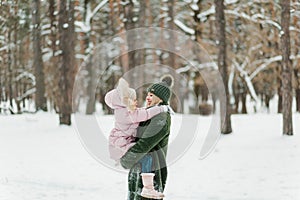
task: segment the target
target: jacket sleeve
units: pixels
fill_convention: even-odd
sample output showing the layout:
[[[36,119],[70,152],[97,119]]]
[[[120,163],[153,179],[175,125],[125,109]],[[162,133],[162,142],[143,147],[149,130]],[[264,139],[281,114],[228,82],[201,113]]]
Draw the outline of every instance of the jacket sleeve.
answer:
[[[138,162],[141,158],[152,150],[168,133],[169,132],[165,130],[167,126],[166,127],[167,121],[167,113],[162,113],[152,118],[150,123],[147,127],[143,134],[142,138],[139,138],[139,139],[134,146],[132,146],[120,160],[121,165],[126,169],[129,169]]]
[[[150,108],[140,108],[130,112],[130,119],[132,123],[135,123],[149,120],[150,119],[162,112],[163,112],[163,108],[160,106],[154,106]]]

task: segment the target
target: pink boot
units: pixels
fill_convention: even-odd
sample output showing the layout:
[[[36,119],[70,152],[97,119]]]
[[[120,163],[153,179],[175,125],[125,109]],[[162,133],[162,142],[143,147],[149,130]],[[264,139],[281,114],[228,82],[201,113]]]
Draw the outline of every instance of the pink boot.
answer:
[[[155,190],[154,187],[153,181],[155,173],[143,173],[141,174],[142,178],[143,186],[144,186],[142,190],[141,195],[142,196],[146,198],[157,199],[162,199],[164,196],[164,194]]]

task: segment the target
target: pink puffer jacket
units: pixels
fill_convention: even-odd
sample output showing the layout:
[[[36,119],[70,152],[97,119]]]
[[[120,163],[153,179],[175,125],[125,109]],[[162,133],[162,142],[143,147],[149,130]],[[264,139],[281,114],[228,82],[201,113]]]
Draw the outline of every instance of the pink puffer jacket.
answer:
[[[145,108],[139,108],[134,111],[129,111],[125,105],[122,102],[117,90],[113,89],[106,94],[105,98],[105,102],[110,108],[114,109],[115,125],[109,136],[109,150],[111,158],[117,161],[126,153],[128,149],[134,145],[134,138],[136,137],[136,133],[139,122],[145,121],[162,112],[163,112],[163,107],[159,106],[155,106],[147,109]]]

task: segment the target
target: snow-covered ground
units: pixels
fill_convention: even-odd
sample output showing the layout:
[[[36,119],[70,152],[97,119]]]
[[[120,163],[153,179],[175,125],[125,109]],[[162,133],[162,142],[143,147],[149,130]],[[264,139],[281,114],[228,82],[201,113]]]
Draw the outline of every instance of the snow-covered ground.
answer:
[[[282,136],[282,119],[280,114],[261,114],[237,115],[232,116],[233,133],[229,135],[222,135],[215,148],[205,159],[199,159],[201,143],[203,138],[200,134],[208,129],[211,122],[210,117],[199,117],[199,125],[198,129],[199,133],[188,150],[175,162],[169,168],[169,174],[165,192],[166,200],[198,199],[209,200],[300,200],[300,114],[294,114],[294,136]],[[57,115],[48,113],[39,113],[35,114],[11,115],[0,115],[0,200],[73,200],[126,199],[127,183],[127,174],[105,167],[91,156],[82,145],[74,124],[70,127],[64,126],[58,126],[58,120]],[[178,134],[190,134],[188,130],[180,130],[181,121],[197,117],[196,115],[188,115],[183,118],[179,115],[174,115],[172,125],[173,139]],[[99,120],[106,123],[100,123],[104,131],[108,132],[114,124],[111,116],[99,116]]]

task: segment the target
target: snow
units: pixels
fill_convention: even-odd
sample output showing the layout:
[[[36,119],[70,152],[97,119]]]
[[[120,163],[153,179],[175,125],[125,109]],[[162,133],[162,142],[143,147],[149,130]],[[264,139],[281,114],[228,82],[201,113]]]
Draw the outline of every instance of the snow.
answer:
[[[186,25],[179,20],[177,19],[175,19],[174,22],[176,25],[186,33],[192,35],[196,34],[195,33],[195,30],[186,26]]]
[[[297,28],[293,26],[290,26],[289,29],[290,31],[294,31],[300,33],[300,29]],[[299,16],[300,15],[300,11],[298,15]]]
[[[36,83],[35,77],[34,74],[31,73],[27,71],[22,71],[15,79],[15,81],[18,81],[22,79],[23,78],[27,78],[32,80],[32,85],[35,85]]]
[[[225,3],[226,5],[238,3],[238,0],[225,0]]]
[[[51,30],[50,29],[46,29],[42,31],[41,32],[42,37],[43,36],[51,34]]]
[[[42,25],[42,30],[50,29],[51,28],[51,24],[44,24],[46,25]]]
[[[66,23],[64,25],[63,23],[63,28],[68,28],[70,26],[68,25],[70,24]]]
[[[199,9],[198,5],[194,3],[192,4],[190,4],[191,9],[195,11],[198,11]]]
[[[91,21],[91,20],[100,9],[108,3],[108,0],[104,0],[102,1],[95,7],[91,13],[87,13],[89,14],[86,18],[86,23],[87,21]]]
[[[87,33],[91,31],[91,22],[93,18],[103,6],[108,3],[108,0],[102,0],[92,11],[91,9],[90,2],[87,6],[86,15],[86,19],[85,17],[84,21],[76,21],[74,22],[75,24],[82,32]]]
[[[253,85],[250,77],[246,71],[244,69],[249,62],[248,60],[249,60],[247,56],[245,60],[242,65],[243,66],[239,66],[239,64],[235,61],[233,61],[235,67],[240,73],[240,74],[245,81],[247,85],[247,89],[248,88],[250,93],[252,97],[256,102],[260,100],[259,99],[257,95]],[[231,85],[228,86],[231,87]]]
[[[129,4],[131,2],[127,1],[122,1],[121,0],[120,5],[125,6]]]
[[[7,20],[7,19],[1,16],[0,15],[0,20],[4,22],[8,21]]]
[[[190,67],[192,66],[188,65],[184,67],[182,67],[177,69],[176,71],[179,75],[181,73],[187,72],[192,68]]]
[[[28,89],[22,94],[18,94],[20,95],[15,98],[17,99],[15,100],[20,101],[31,95],[34,95],[36,91],[36,88],[34,87],[29,89]]]
[[[208,200],[267,200],[271,199],[290,200],[300,200],[300,122],[300,113],[294,113],[294,136],[282,136],[282,116],[271,110],[271,114],[262,113],[243,115],[232,115],[233,134],[221,136],[214,150],[204,159],[199,159],[201,144],[205,134],[210,126],[213,118],[193,115],[181,115],[177,114],[172,116],[172,130],[171,143],[180,134],[196,134],[188,129],[180,130],[184,121],[198,120],[196,135],[188,148],[183,155],[169,166],[169,174],[165,192],[166,200],[199,199]],[[126,199],[127,185],[127,173],[108,168],[95,160],[84,148],[76,131],[76,126],[73,122],[72,127],[58,125],[58,116],[53,113],[39,112],[35,114],[9,115],[0,115],[1,124],[0,129],[0,200],[50,200],[54,199],[65,200],[71,200]],[[101,124],[101,128],[107,135],[113,126],[113,116],[95,115]]]
[[[8,48],[8,46],[4,46],[0,48],[0,53],[2,51],[6,51]]]
[[[278,29],[279,30],[281,30],[281,27],[279,23],[275,21],[268,19],[268,17],[260,14],[255,14],[251,16],[245,13],[244,12],[240,13],[235,10],[225,10],[225,14],[232,15],[248,20],[254,22],[254,23],[269,24]]]
[[[168,8],[169,7],[163,6],[159,8],[163,11],[167,11],[166,12],[170,9]]]
[[[251,79],[252,79],[260,72],[266,68],[272,63],[277,61],[281,61],[282,60],[282,56],[280,55],[279,55],[269,58],[263,60],[262,64],[257,67],[254,71],[254,72],[251,73],[250,78]]]
[[[0,35],[0,42],[3,43],[4,43],[6,38],[2,35]]]
[[[132,20],[133,22],[137,22],[138,21],[138,17],[133,17]]]
[[[85,33],[88,33],[91,29],[91,27],[87,25],[85,25],[85,23],[81,21],[75,21],[74,24],[79,27],[80,27],[80,31],[79,32],[81,31]]]
[[[203,21],[210,15],[215,14],[215,7],[213,4],[209,9],[205,11],[198,14],[197,17],[202,21]]]

